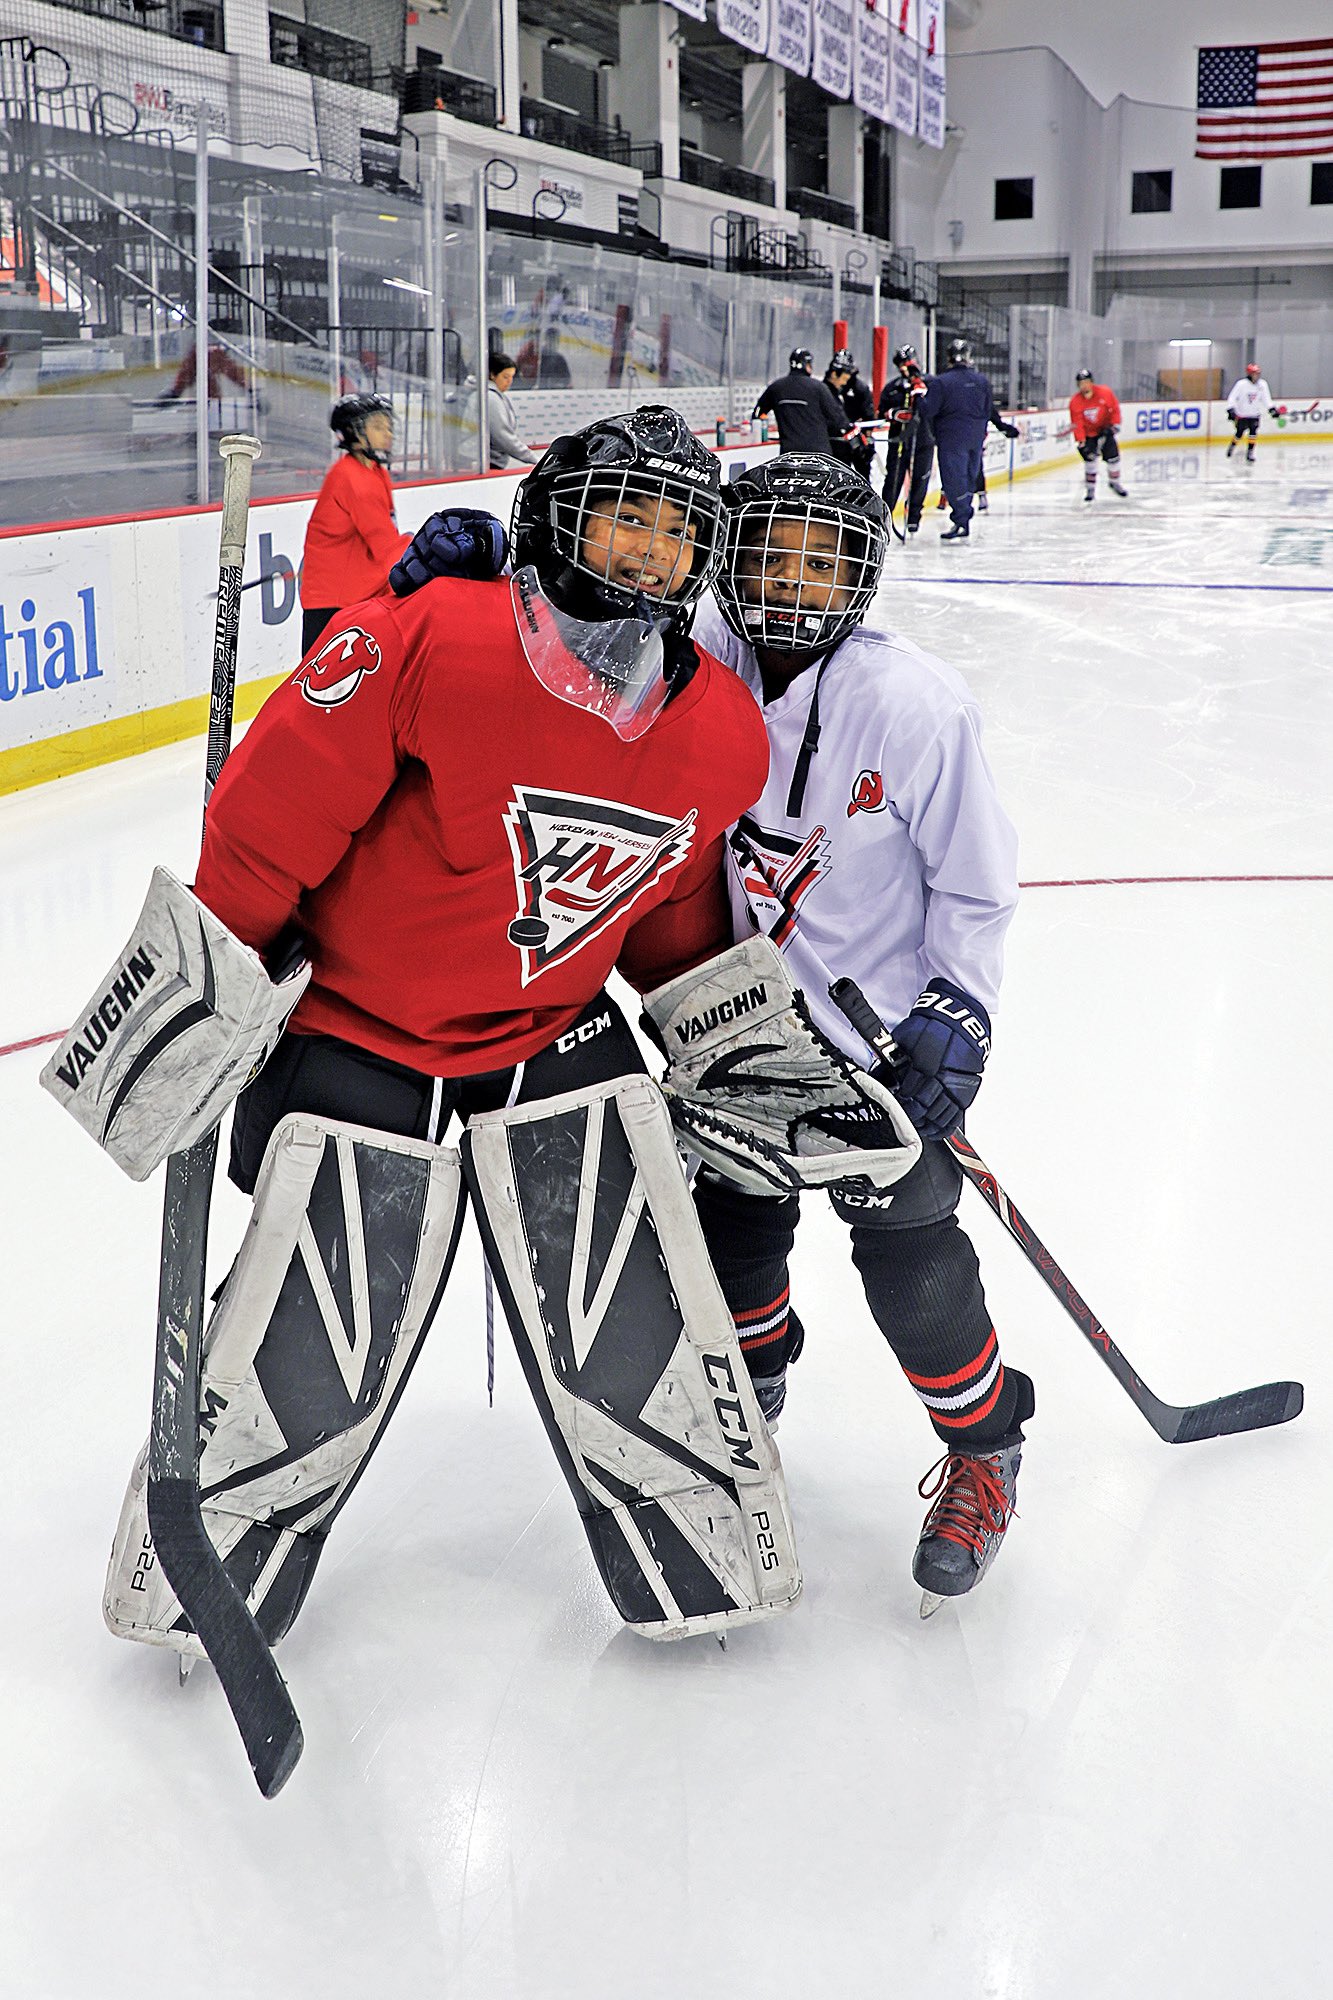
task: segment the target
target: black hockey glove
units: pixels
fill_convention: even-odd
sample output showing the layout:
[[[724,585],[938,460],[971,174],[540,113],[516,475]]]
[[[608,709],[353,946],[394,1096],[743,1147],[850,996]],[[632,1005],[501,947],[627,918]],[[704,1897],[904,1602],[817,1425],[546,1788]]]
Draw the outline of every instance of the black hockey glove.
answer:
[[[409,545],[390,572],[390,586],[396,595],[406,596],[438,577],[490,580],[500,575],[508,555],[507,535],[500,521],[484,510],[462,509],[432,514],[417,531]]]
[[[1236,412],[1229,405],[1226,410],[1226,415],[1229,421],[1236,422]]]
[[[1270,405],[1268,411],[1268,415],[1275,420],[1279,417],[1280,413],[1279,409],[1275,406]]]
[[[934,978],[906,1017],[892,1032],[900,1054],[893,1065],[879,1070],[924,1139],[945,1139],[957,1129],[979,1089],[990,1044],[990,1021],[983,1007],[950,981]]]
[[[1020,427],[1014,424],[1006,422],[999,427],[1003,435],[1011,439],[1017,439],[1020,435]]]
[[[1090,462],[1098,456],[1099,438],[1091,437],[1083,440],[1077,444],[1078,453],[1086,462]]]

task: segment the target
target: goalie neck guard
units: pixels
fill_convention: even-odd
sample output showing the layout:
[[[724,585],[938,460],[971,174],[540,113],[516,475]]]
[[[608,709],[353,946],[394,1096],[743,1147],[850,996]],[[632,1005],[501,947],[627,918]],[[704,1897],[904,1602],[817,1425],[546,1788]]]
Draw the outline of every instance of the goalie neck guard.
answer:
[[[725,494],[729,515],[723,568],[715,586],[719,609],[734,633],[770,653],[819,655],[828,653],[863,620],[877,589],[887,547],[884,506],[865,479],[851,468],[823,455],[792,453],[754,468],[732,483]]]
[[[515,566],[535,569],[545,595],[559,609],[581,619],[643,618],[646,607],[683,626],[684,615],[711,581],[720,561],[722,534],[720,462],[696,440],[675,410],[652,405],[593,423],[576,434],[557,438],[518,489],[511,527]]]

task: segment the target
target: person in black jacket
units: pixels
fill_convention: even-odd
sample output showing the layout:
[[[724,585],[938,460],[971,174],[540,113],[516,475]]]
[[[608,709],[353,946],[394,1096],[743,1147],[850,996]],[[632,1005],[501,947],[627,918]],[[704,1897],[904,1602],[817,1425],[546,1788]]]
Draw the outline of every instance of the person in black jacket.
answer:
[[[859,424],[873,421],[875,416],[874,401],[870,390],[860,379],[851,350],[843,348],[834,352],[824,377],[824,382],[842,409],[846,425],[854,434],[832,444],[832,455],[852,467],[868,480],[874,464],[874,443],[871,437],[853,428]]]
[[[813,356],[809,349],[795,348],[790,355],[789,372],[768,385],[757,401],[752,414],[757,417],[772,413],[777,421],[781,453],[802,452],[832,455],[834,445],[844,439],[849,426],[842,407],[825,383],[812,379]]]
[[[909,344],[896,348],[892,358],[898,373],[886,382],[880,394],[878,415],[890,422],[883,493],[886,509],[892,514],[905,479],[910,476],[906,524],[908,533],[918,532],[935,454],[932,435],[920,412],[928,384],[920,368],[915,347]]]
[[[954,542],[968,538],[987,429],[995,402],[989,379],[971,365],[971,350],[966,340],[959,338],[949,342],[944,373],[930,378],[921,412],[933,431],[939,460],[941,483],[950,507],[952,526],[941,541]]]

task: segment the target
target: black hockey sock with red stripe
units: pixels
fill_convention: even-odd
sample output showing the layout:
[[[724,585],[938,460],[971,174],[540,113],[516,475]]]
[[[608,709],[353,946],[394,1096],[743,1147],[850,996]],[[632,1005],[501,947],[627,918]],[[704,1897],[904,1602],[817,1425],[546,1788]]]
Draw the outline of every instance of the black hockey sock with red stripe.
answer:
[[[704,1170],[695,1184],[694,1199],[711,1260],[733,1320],[751,1376],[760,1381],[776,1378],[800,1353],[805,1332],[797,1315],[791,1311],[788,1260],[800,1211],[796,1196],[771,1198],[755,1195]]]
[[[954,1217],[917,1227],[890,1229],[858,1225],[853,1227],[853,1256],[873,1314],[944,1444],[966,1451],[986,1450],[1013,1432],[1027,1411],[1020,1412],[1020,1377],[1005,1370],[986,1305],[974,1248]]]

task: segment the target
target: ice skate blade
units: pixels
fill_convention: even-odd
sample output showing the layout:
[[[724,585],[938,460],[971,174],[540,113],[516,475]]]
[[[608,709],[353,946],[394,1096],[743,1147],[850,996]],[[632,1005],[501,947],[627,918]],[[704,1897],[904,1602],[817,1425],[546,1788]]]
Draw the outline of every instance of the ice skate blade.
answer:
[[[946,1600],[943,1596],[931,1592],[927,1590],[922,1593],[919,1609],[919,1615],[922,1620],[930,1618]]]

